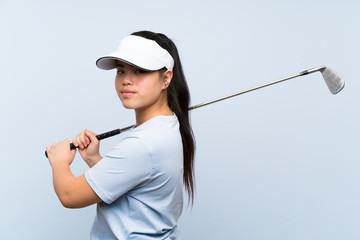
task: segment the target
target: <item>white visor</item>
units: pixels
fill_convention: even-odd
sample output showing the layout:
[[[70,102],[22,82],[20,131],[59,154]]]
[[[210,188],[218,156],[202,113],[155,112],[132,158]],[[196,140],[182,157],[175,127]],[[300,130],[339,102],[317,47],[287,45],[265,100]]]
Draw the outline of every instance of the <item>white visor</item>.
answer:
[[[97,60],[96,63],[97,66],[102,69],[107,70],[113,69],[117,67],[117,61],[121,61],[142,69],[152,71],[159,70],[165,67],[169,70],[172,70],[174,65],[174,61],[168,51],[158,45],[156,41],[133,35],[131,35],[124,38],[121,42],[116,52],[110,54],[102,57]]]

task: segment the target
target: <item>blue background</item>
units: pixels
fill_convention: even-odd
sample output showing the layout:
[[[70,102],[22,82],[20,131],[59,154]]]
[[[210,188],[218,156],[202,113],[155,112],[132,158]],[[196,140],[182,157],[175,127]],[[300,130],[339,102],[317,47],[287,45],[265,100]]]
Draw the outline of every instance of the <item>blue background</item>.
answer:
[[[134,124],[133,110],[123,109],[114,89],[115,72],[99,70],[95,65],[96,58],[115,50],[121,38],[135,31],[146,29],[167,34],[177,44],[192,96],[193,105],[295,74],[310,68],[325,65],[332,68],[347,81],[344,90],[334,97],[328,90],[319,72],[205,107],[191,112],[192,123],[197,142],[196,163],[197,194],[194,206],[185,208],[179,224],[183,239],[277,239],[360,239],[359,113],[360,5],[359,1],[287,1],[283,0],[227,1],[200,0],[196,1],[135,0],[131,1],[75,1],[15,0],[0,2],[0,107],[1,111],[0,224],[0,239],[87,239],[95,214],[95,206],[74,210],[62,208],[53,189],[51,169],[44,155],[45,147],[65,138],[71,138],[86,127],[98,133]],[[79,176],[88,168],[77,154],[71,168],[74,174]],[[116,137],[101,142],[101,150],[104,154],[118,141]]]

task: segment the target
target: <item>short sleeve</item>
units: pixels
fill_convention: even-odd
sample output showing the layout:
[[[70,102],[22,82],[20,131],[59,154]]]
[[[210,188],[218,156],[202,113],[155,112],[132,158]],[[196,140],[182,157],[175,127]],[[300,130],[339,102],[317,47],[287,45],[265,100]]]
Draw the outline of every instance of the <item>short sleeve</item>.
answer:
[[[85,177],[90,186],[95,192],[105,203],[110,204],[124,194],[132,189],[148,180],[151,174],[152,167],[151,158],[151,153],[138,137],[127,137],[122,141],[101,160],[94,166],[85,172]]]

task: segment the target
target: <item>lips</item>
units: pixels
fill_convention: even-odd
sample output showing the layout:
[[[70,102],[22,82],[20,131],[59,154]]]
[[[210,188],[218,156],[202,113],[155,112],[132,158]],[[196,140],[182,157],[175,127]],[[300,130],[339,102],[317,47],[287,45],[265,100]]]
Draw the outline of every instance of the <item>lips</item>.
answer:
[[[123,90],[122,92],[121,90],[121,95],[124,97],[130,97],[136,93],[133,91],[127,90]]]

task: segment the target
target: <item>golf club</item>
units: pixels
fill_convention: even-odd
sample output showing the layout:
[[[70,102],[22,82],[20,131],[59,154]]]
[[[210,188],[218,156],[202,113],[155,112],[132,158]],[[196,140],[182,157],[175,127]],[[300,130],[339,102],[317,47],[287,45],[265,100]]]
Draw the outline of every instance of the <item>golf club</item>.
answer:
[[[295,75],[288,77],[272,82],[253,88],[243,91],[239,92],[220,98],[203,103],[189,107],[189,111],[211,104],[243,94],[269,86],[292,79],[297,77],[302,76],[316,72],[320,71],[324,79],[327,86],[332,94],[336,94],[340,92],[344,87],[345,83],[343,79],[333,70],[325,66],[321,66],[323,67],[318,67],[306,70]],[[100,134],[96,136],[98,140],[101,140],[121,133],[131,129],[136,126],[134,125],[123,128],[114,130]],[[74,149],[77,148],[72,142],[70,145],[70,149]],[[46,150],[45,152],[45,156],[48,158]]]

